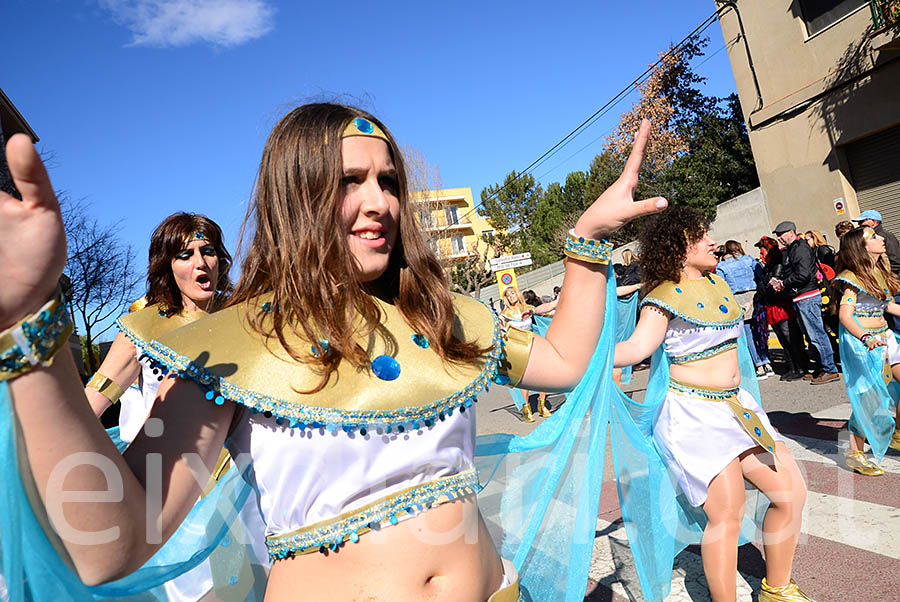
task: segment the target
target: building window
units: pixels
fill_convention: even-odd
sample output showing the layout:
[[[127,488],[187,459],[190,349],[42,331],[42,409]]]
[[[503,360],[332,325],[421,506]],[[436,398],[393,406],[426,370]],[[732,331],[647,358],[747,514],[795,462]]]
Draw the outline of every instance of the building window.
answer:
[[[483,229],[480,233],[481,239],[485,242],[489,244],[493,242],[495,234],[495,229]]]
[[[807,29],[807,34],[811,36],[825,29],[862,6],[868,4],[868,0],[798,0]]]
[[[464,236],[460,235],[451,237],[451,246],[453,255],[458,255],[465,254],[466,251],[465,240]]]
[[[450,206],[445,209],[445,214],[448,226],[451,225],[456,225],[459,223],[458,208],[454,206]]]
[[[418,210],[419,222],[423,228],[433,228],[435,224],[432,210],[429,208],[423,208]]]

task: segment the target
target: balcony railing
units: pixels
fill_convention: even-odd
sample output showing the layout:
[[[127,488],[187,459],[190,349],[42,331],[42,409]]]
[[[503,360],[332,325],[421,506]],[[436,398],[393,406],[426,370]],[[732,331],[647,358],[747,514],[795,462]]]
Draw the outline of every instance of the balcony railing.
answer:
[[[430,231],[438,229],[445,230],[472,229],[473,224],[465,218],[449,219],[442,215],[439,217],[434,217],[430,219],[421,219],[420,222],[423,228]]]
[[[900,0],[870,0],[870,6],[874,27],[873,34],[894,26],[900,25]]]

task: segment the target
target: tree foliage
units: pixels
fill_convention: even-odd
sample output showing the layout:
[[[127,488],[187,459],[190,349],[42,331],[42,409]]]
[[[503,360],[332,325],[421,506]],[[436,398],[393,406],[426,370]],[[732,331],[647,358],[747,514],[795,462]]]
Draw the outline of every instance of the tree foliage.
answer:
[[[502,184],[490,186],[482,191],[479,213],[495,227],[497,244],[502,251],[513,253],[529,251],[532,238],[529,229],[537,209],[539,200],[543,195],[542,187],[531,174],[522,174],[512,171],[507,175]]]
[[[704,94],[700,87],[706,80],[692,69],[691,61],[703,55],[707,38],[694,38],[676,48],[672,46],[660,55],[661,61],[644,81],[636,86],[641,97],[621,117],[619,124],[606,139],[602,152],[592,160],[587,170],[569,173],[564,183],[550,183],[543,192],[528,174],[518,179],[529,182],[530,190],[539,193],[535,202],[529,194],[526,199],[535,210],[527,219],[518,219],[525,209],[525,194],[505,189],[517,173],[511,172],[502,186],[492,186],[481,193],[488,219],[499,228],[508,226],[516,235],[513,244],[504,245],[505,252],[531,251],[536,267],[557,260],[562,256],[562,231],[607,188],[619,177],[632,147],[633,138],[643,118],[650,118],[653,126],[635,197],[642,198],[664,196],[673,204],[691,206],[714,219],[717,205],[759,186],[746,127],[736,95],[720,98]],[[628,224],[611,237],[616,245],[632,241],[641,224],[639,220]]]
[[[135,297],[135,289],[140,279],[135,269],[135,256],[130,246],[123,241],[118,223],[104,226],[88,213],[86,205],[82,202],[69,200],[65,194],[60,194],[68,247],[68,256],[64,274],[68,279],[66,294],[69,307],[81,334],[83,347],[91,352],[86,354],[85,370],[91,375],[99,367],[99,358],[95,352],[95,343],[99,337],[113,326],[112,319]]]
[[[489,238],[478,242],[471,247],[465,259],[452,263],[450,269],[451,289],[464,294],[473,294],[478,297],[482,288],[492,283],[496,277],[489,267],[489,259],[499,255],[498,240],[494,235]]]

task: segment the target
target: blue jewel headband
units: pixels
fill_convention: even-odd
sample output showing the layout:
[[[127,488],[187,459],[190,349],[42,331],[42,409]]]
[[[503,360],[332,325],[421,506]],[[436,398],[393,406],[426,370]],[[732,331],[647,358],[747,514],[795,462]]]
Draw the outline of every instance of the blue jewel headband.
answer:
[[[358,117],[350,121],[343,131],[342,138],[354,136],[363,136],[379,138],[388,142],[387,136],[381,128],[366,118]]]

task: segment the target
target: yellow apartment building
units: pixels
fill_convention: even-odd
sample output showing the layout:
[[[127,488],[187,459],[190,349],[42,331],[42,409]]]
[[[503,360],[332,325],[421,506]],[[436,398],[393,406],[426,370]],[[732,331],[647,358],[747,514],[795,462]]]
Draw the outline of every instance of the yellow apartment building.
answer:
[[[433,247],[440,257],[452,263],[464,260],[469,256],[484,251],[487,247],[484,241],[492,236],[495,230],[486,220],[477,214],[471,188],[464,187],[422,191],[412,193],[411,198],[417,209],[420,222],[426,233],[430,235]]]

